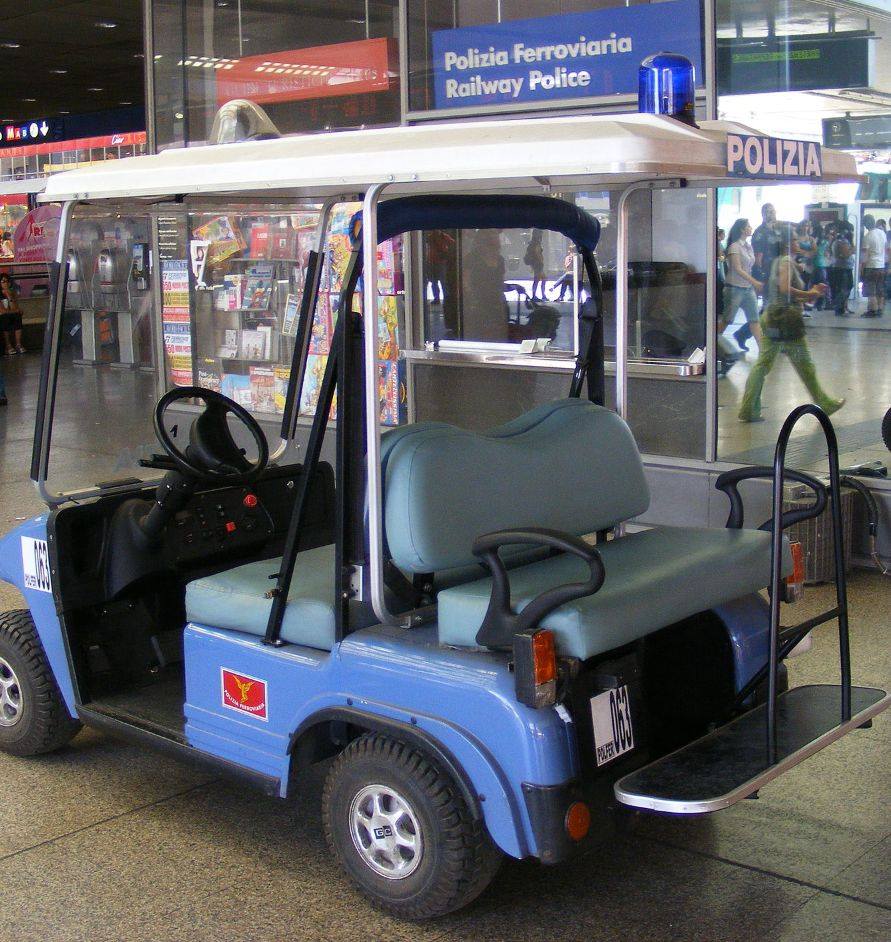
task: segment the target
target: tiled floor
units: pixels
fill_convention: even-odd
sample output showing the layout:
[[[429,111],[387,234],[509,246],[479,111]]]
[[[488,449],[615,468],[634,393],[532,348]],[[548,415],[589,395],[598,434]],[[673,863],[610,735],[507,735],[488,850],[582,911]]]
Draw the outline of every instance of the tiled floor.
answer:
[[[631,812],[618,815],[617,832],[585,856],[551,870],[530,862],[508,862],[488,892],[466,911],[426,925],[403,924],[375,913],[352,892],[326,850],[318,812],[322,768],[309,774],[286,803],[272,799],[86,730],[59,754],[34,760],[0,756],[0,858],[0,942],[104,942],[346,940],[615,940],[645,942],[693,940],[886,942],[891,936],[891,716],[885,714],[870,731],[857,731],[762,790],[760,798],[705,818],[682,820]],[[35,398],[33,357],[8,367],[15,402],[0,420],[0,533],[43,507],[25,479]],[[854,674],[859,683],[887,686],[891,681],[891,581],[870,573],[855,573],[851,585]],[[106,452],[102,423],[125,420],[126,410],[75,423],[79,388],[73,377],[68,388],[71,423],[59,430],[60,457],[73,468],[88,468]],[[831,626],[817,630],[814,650],[791,663],[793,683],[835,679],[837,655]],[[797,613],[805,617],[830,603],[829,591],[812,588]],[[107,382],[110,394],[134,380],[87,376],[80,383]],[[0,584],[0,610],[20,605],[15,592]]]
[[[891,311],[880,319],[863,319],[855,315],[840,320],[830,313],[816,312],[808,324],[806,337],[820,382],[831,397],[847,398],[847,404],[832,417],[839,439],[841,464],[845,466],[878,459],[888,465],[891,458],[881,439],[880,431],[883,416],[891,406]],[[721,460],[758,464],[771,463],[777,435],[788,412],[797,405],[809,401],[808,394],[789,362],[781,355],[766,380],[762,397],[764,423],[741,423],[737,415],[748,375],[757,358],[757,344],[750,340],[745,358],[730,369],[726,378],[719,381],[718,455]],[[790,444],[790,464],[801,469],[825,470],[825,443],[813,419],[802,420]]]

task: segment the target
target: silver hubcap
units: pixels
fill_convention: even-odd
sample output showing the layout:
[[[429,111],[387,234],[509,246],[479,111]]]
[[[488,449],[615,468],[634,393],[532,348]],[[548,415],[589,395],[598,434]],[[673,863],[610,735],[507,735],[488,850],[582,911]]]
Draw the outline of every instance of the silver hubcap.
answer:
[[[350,831],[355,848],[365,862],[375,873],[392,880],[404,879],[414,872],[420,864],[423,848],[421,833],[416,816],[406,799],[393,789],[379,784],[365,786],[354,798],[349,811]]]
[[[0,727],[12,727],[22,718],[22,699],[21,690],[17,676],[7,661],[0,656]]]

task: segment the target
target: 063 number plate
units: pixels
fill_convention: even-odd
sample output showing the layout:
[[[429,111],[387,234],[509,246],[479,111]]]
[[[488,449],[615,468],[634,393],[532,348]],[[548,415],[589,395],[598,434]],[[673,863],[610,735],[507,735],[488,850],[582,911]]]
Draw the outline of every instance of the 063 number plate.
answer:
[[[634,740],[629,696],[627,684],[617,688],[606,691],[591,698],[590,702],[593,726],[596,766],[602,766],[634,748]]]

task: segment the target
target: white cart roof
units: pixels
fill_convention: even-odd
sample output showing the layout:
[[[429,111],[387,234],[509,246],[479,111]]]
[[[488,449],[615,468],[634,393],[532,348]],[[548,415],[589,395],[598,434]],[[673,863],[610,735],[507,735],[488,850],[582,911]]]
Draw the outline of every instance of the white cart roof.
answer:
[[[164,150],[161,154],[110,161],[81,170],[59,174],[48,181],[43,201],[124,197],[168,197],[172,195],[276,191],[306,198],[360,192],[375,183],[392,183],[387,195],[420,191],[468,190],[499,187],[539,189],[547,179],[568,188],[666,177],[700,181],[727,180],[726,139],[728,132],[755,134],[751,129],[723,122],[707,122],[698,130],[669,118],[638,114],[599,116],[570,116],[515,120],[465,121],[357,131],[299,135],[272,140]],[[823,183],[857,180],[855,160],[846,153],[823,149]]]

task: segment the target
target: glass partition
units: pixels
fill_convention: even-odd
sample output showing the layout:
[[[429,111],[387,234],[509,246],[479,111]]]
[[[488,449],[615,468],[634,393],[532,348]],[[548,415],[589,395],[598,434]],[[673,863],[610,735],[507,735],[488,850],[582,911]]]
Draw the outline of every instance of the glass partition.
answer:
[[[166,389],[195,385],[224,394],[253,412],[266,432],[271,452],[278,450],[311,251],[317,246],[324,208],[319,204],[213,203],[204,202],[155,207],[81,208],[75,212],[66,251],[68,278],[61,330],[57,393],[48,478],[50,491],[73,490],[127,477],[152,478],[159,472],[142,464],[159,451],[152,425],[154,405]],[[305,377],[299,398],[296,440],[298,453],[315,411],[337,321],[338,307],[352,245],[349,226],[360,204],[344,202],[329,209],[322,245],[323,259],[317,303],[313,311]],[[378,321],[381,422],[396,425],[406,418],[404,367],[400,357],[404,326],[404,283],[401,239],[394,239],[378,248]],[[171,436],[186,437],[198,406],[185,401],[173,406],[167,418]],[[232,426],[240,445],[242,430]]]
[[[120,478],[153,476],[138,464],[156,450],[151,414],[158,395],[155,317],[157,312],[152,289],[151,217],[146,210],[136,207],[104,210],[85,206],[73,213],[66,255],[68,275],[64,310],[59,331],[59,359],[48,475],[49,490],[59,492]]]
[[[399,121],[399,79],[396,0],[338,0],[309,7],[286,0],[241,0],[237,3],[210,3],[203,0],[156,0],[152,5],[154,25],[154,69],[156,137],[158,148],[207,141],[217,109],[232,99],[248,99],[262,106],[283,133],[391,124]]]
[[[885,232],[891,219],[891,203],[860,202],[856,185],[825,187],[793,185],[721,191],[718,222],[727,235],[724,250],[727,271],[721,342],[730,353],[730,365],[719,382],[718,460],[750,464],[771,463],[777,433],[788,412],[801,403],[816,402],[831,412],[838,438],[842,466],[880,477],[888,462],[888,452],[881,439],[881,423],[891,401],[891,333],[885,300],[888,242]],[[790,466],[825,472],[825,444],[816,424],[803,422],[794,433],[789,452]],[[792,272],[793,284],[810,293],[795,296],[790,305],[778,288],[777,276],[784,265]],[[748,284],[733,269],[748,256],[756,284]],[[881,247],[871,258],[869,244]],[[880,272],[869,269],[884,261]]]
[[[590,303],[590,285],[571,242],[557,233],[534,229],[431,231],[418,240],[420,260],[415,348],[425,350],[418,358],[409,353],[412,405],[416,418],[461,422],[478,429],[494,426],[543,401],[567,394],[578,345],[577,325],[580,308]],[[706,312],[707,203],[704,190],[666,189],[633,193],[629,203],[629,351],[632,373],[629,383],[629,421],[643,451],[688,458],[704,458],[706,421],[704,359]],[[614,402],[612,377],[616,342],[616,219],[620,190],[561,194],[594,215],[601,223],[601,238],[596,252],[603,280],[608,403]],[[521,345],[540,341],[535,353]]]

